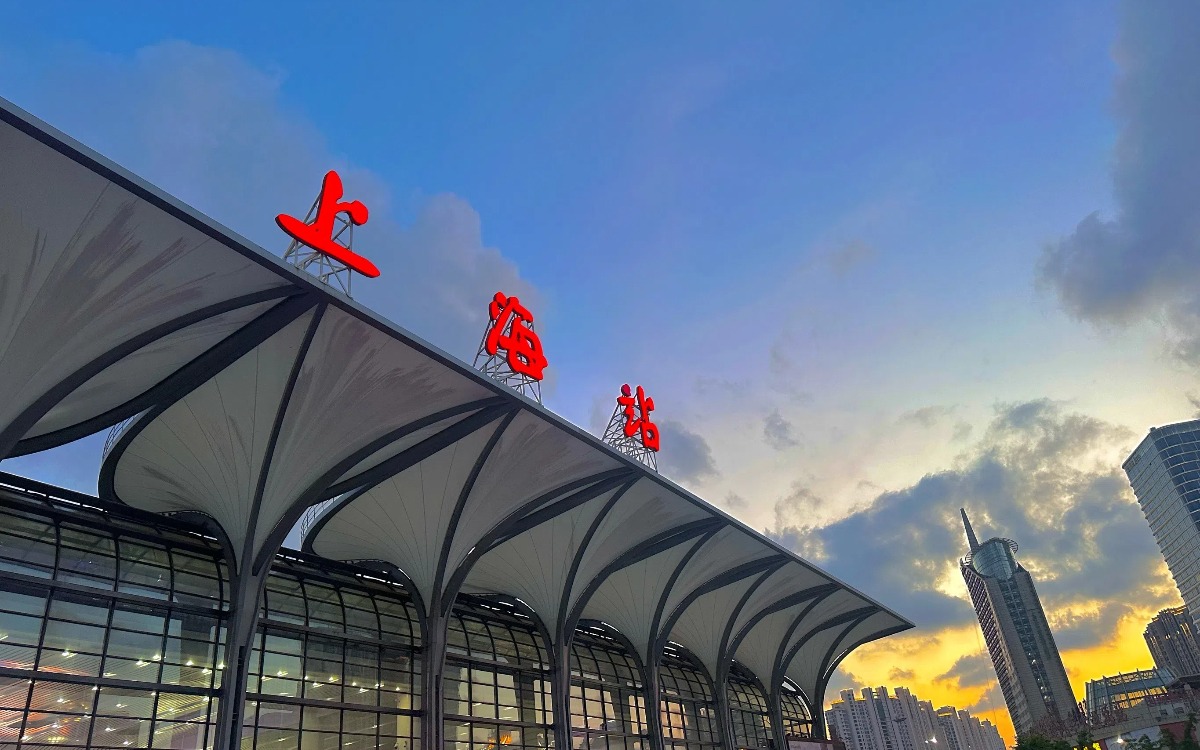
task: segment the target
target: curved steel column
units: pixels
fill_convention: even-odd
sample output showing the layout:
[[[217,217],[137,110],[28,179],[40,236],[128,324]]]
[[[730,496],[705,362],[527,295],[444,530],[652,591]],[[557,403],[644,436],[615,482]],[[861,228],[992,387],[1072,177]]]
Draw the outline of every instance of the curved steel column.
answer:
[[[556,748],[572,748],[570,698],[570,683],[572,634],[557,634],[556,642],[552,644],[555,654],[552,669],[551,697],[554,723],[553,732]]]
[[[421,746],[422,750],[441,750],[444,732],[442,689],[442,674],[445,661],[446,634],[449,620],[439,602],[433,602],[427,615],[422,642],[421,704],[422,708]]]
[[[230,601],[230,617],[226,631],[225,657],[226,665],[223,675],[216,723],[214,728],[215,750],[233,750],[241,747],[241,734],[248,682],[249,658],[257,628],[259,608],[269,569],[269,564],[256,571],[235,574]]]

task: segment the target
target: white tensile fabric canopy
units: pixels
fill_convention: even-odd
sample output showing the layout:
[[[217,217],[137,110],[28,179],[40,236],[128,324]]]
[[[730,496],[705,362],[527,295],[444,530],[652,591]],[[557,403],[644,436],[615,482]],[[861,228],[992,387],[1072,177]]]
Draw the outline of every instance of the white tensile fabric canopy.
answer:
[[[511,595],[530,605],[554,640],[567,638],[580,621],[601,620],[622,632],[645,660],[671,642],[683,644],[716,676],[735,658],[773,686],[788,678],[817,703],[837,662],[858,645],[913,626],[909,622],[569,423],[295,270],[0,100],[0,422],[0,458],[47,449],[129,419],[105,452],[100,496],[150,511],[199,513],[216,523],[240,569],[266,566],[306,508],[330,500],[303,542],[307,550],[327,558],[387,565],[406,577],[426,614],[447,611],[458,592]]]

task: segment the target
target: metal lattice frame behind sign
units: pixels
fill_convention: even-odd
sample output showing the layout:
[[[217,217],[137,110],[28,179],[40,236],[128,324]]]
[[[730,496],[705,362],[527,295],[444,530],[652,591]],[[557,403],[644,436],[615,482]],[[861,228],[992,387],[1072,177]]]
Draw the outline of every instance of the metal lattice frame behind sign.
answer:
[[[496,322],[489,320],[476,353],[473,366],[489,377],[533,399],[538,403],[542,403],[540,381],[527,375],[513,371],[507,360],[507,351],[500,349],[493,355],[488,352],[486,345],[488,337]],[[509,316],[504,330],[501,332],[502,336],[509,336],[517,316]],[[528,329],[537,333],[532,321],[525,321]]]
[[[657,472],[657,452],[649,449],[643,444],[640,433],[633,436],[625,436],[624,429],[626,421],[625,408],[618,403],[602,436],[603,441],[622,453],[643,463]]]
[[[327,255],[312,248],[296,239],[292,239],[282,257],[297,268],[310,274],[326,285],[340,289],[346,296],[351,297],[352,269]],[[352,250],[353,234],[353,224],[342,213],[338,213],[334,220],[335,229],[332,238],[333,242]],[[315,220],[321,197],[320,193],[303,221],[310,224]]]

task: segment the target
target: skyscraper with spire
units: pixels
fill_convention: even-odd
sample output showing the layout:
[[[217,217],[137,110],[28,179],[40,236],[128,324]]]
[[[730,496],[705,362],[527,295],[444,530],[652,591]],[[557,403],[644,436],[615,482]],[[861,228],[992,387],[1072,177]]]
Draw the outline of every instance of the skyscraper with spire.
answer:
[[[1018,735],[1026,734],[1045,716],[1056,715],[1066,722],[1077,717],[1077,705],[1056,645],[1030,575],[1015,559],[1017,544],[1012,540],[995,537],[980,544],[964,510],[960,509],[970,551],[959,563],[1011,718]]]

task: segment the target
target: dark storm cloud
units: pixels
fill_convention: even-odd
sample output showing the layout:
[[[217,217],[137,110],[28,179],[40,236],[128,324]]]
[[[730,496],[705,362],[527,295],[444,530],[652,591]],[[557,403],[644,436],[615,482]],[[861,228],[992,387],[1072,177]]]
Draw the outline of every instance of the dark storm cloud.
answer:
[[[1069,609],[1065,612],[1059,612],[1052,625],[1056,645],[1062,650],[1093,645],[1104,640],[1107,635],[1115,631],[1122,617],[1133,613],[1133,606],[1119,602],[1110,602],[1098,611],[1087,609]]]
[[[776,450],[781,450],[798,445],[799,441],[795,437],[792,424],[783,417],[780,412],[776,409],[765,418],[763,429],[764,439],[769,446]]]
[[[1162,312],[1173,331],[1172,349],[1176,355],[1193,362],[1200,361],[1200,337],[1195,326],[1200,298],[1200,169],[1200,79],[1195,73],[1200,65],[1200,4],[1186,1],[1148,3],[1128,1],[1123,8],[1121,32],[1115,55],[1120,71],[1116,85],[1115,112],[1120,128],[1114,155],[1113,182],[1117,211],[1107,220],[1094,213],[1084,218],[1073,233],[1047,248],[1039,266],[1039,279],[1055,291],[1068,312],[1082,319],[1104,323],[1126,323]]]
[[[938,590],[949,571],[951,588],[963,587],[956,570],[948,569],[967,550],[957,508],[966,506],[981,540],[997,535],[1020,541],[1019,559],[1031,571],[1046,608],[1053,610],[1074,603],[1101,601],[1099,615],[1065,622],[1064,636],[1073,647],[1093,644],[1107,636],[1126,604],[1163,605],[1150,582],[1159,581],[1160,557],[1144,519],[1117,464],[1094,465],[1094,452],[1135,443],[1131,433],[1098,420],[1066,411],[1053,402],[1042,400],[1000,406],[980,442],[958,459],[956,468],[926,476],[907,489],[881,494],[869,508],[819,530],[805,524],[804,519],[778,515],[772,535],[799,550],[820,551],[825,567],[913,620],[921,628],[969,624],[975,617],[967,602]]]
[[[674,420],[664,420],[657,423],[660,429],[662,449],[658,456],[658,467],[661,473],[677,481],[684,483],[696,483],[719,475],[710,447],[702,436]]]
[[[995,679],[994,668],[987,654],[980,653],[960,657],[948,671],[936,677],[934,682],[951,682],[959,688],[991,684]]]

